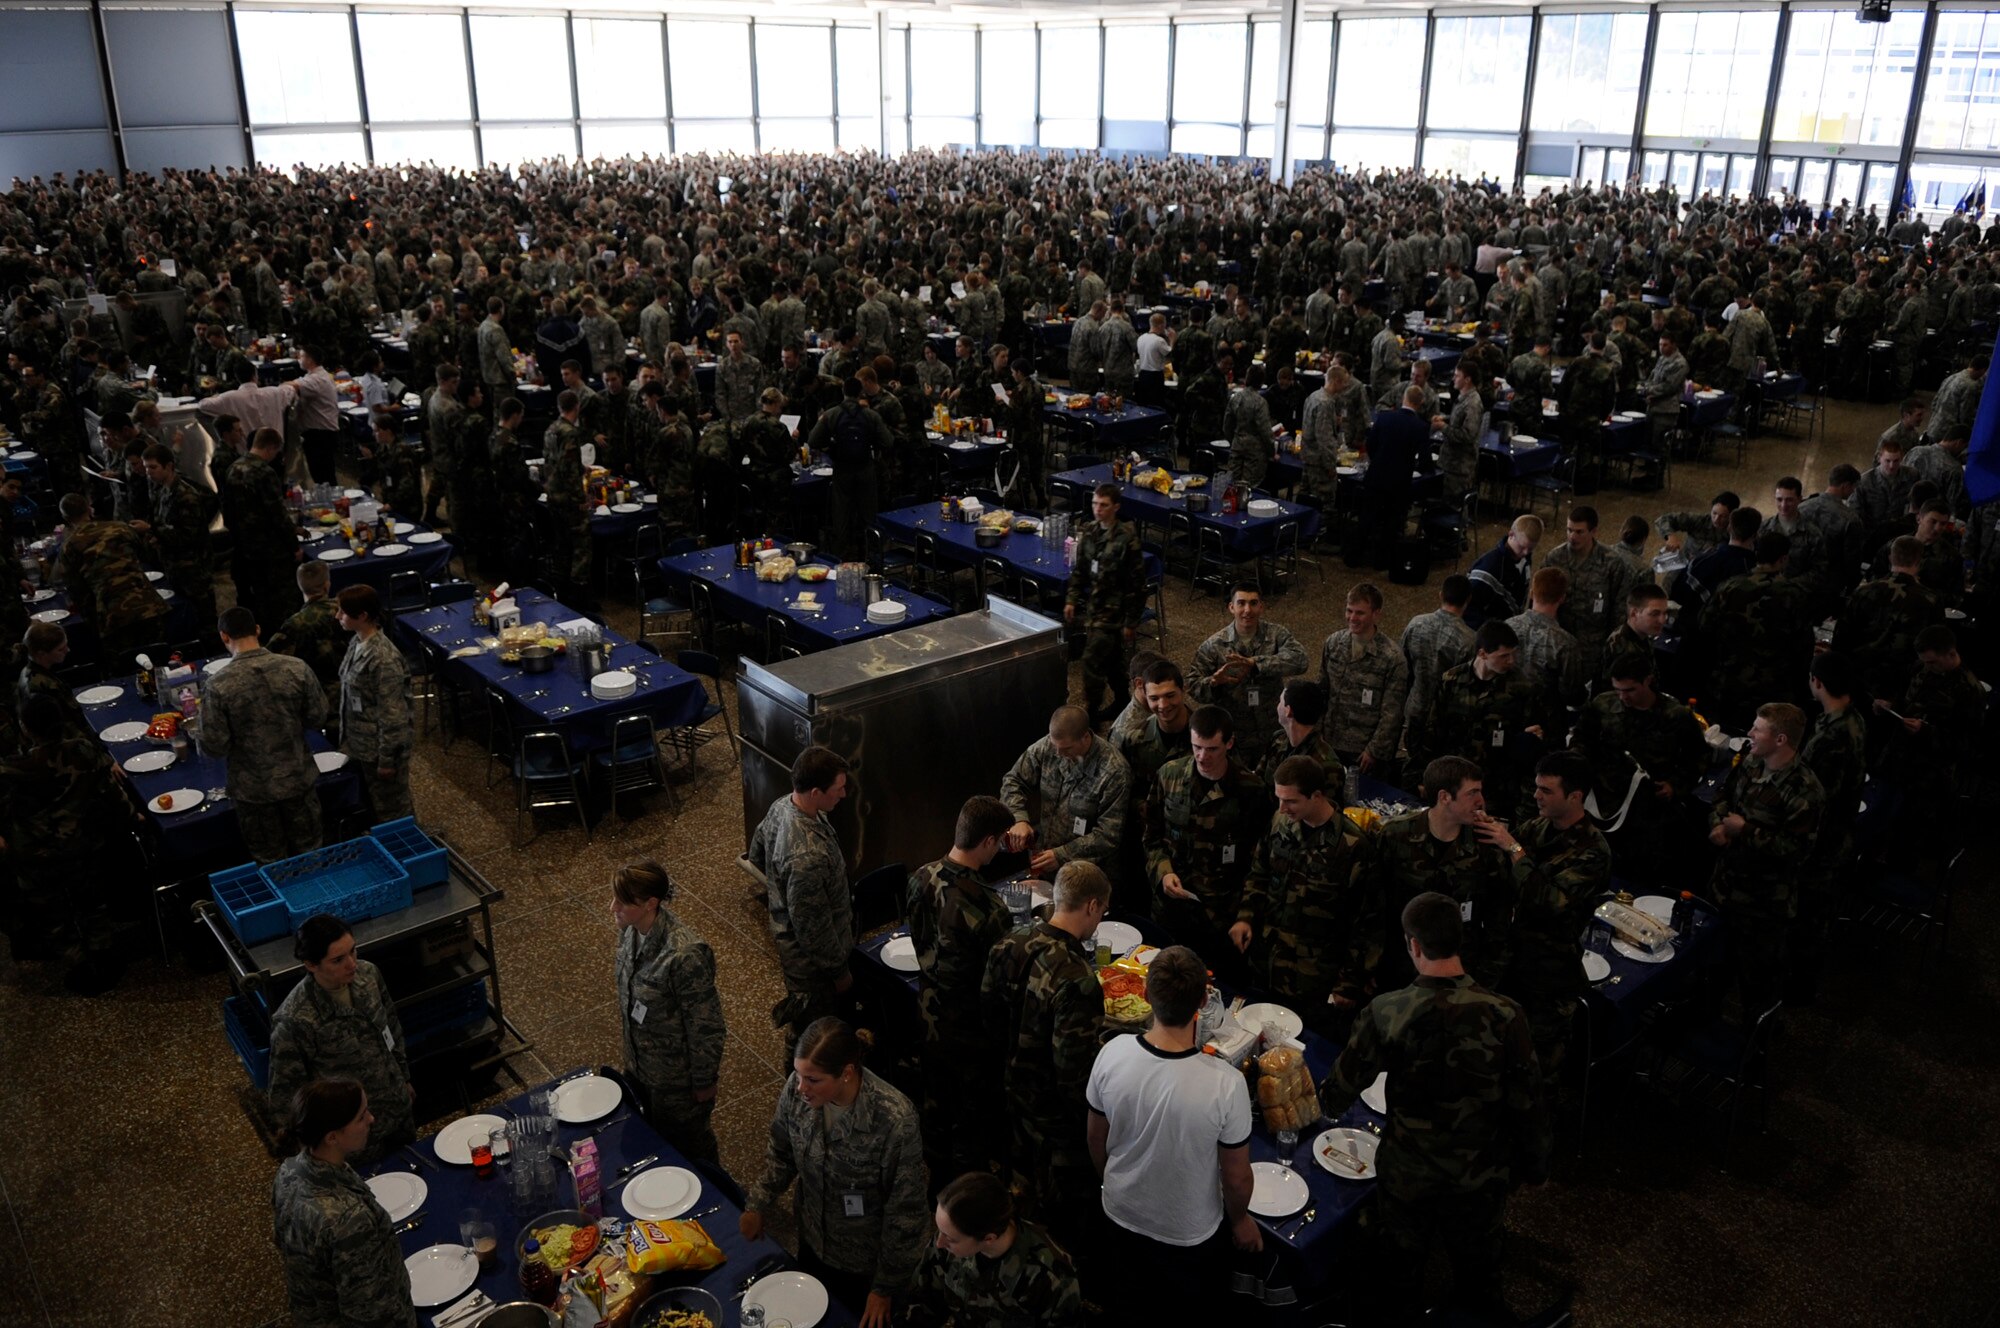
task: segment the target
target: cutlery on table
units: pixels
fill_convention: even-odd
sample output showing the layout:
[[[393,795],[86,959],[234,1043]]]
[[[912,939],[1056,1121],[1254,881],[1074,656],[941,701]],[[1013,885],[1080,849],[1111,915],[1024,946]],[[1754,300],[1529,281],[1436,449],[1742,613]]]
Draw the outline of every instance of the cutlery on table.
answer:
[[[1289,1239],[1296,1239],[1306,1226],[1310,1225],[1316,1218],[1317,1207],[1314,1205],[1307,1208],[1304,1213],[1300,1215],[1292,1229],[1287,1235]]]
[[[406,1145],[405,1149],[418,1164],[425,1169],[435,1171],[435,1166],[427,1160],[423,1156],[417,1149],[415,1145]]]
[[[639,1171],[659,1161],[657,1154],[653,1154],[628,1164],[617,1171],[610,1185],[606,1187],[607,1191],[624,1183]]]
[[[623,1122],[629,1119],[631,1113],[627,1112],[614,1117],[592,1128],[588,1133],[593,1137],[605,1130]]]
[[[448,1328],[452,1325],[469,1322],[474,1316],[482,1313],[493,1306],[493,1302],[482,1292],[475,1290],[470,1297],[453,1312],[432,1319],[433,1328]]]
[[[421,1225],[427,1219],[427,1210],[419,1210],[406,1220],[396,1225],[393,1230],[393,1234],[399,1235],[410,1231]]]

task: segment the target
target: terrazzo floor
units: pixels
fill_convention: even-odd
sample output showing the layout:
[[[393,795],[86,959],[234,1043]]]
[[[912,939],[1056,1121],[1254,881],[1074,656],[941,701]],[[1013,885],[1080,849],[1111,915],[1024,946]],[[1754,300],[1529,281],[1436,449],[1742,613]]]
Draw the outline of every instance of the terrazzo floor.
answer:
[[[1725,1171],[1708,1137],[1637,1106],[1615,1113],[1584,1159],[1565,1157],[1551,1185],[1519,1194],[1509,1209],[1510,1294],[1522,1310],[1573,1283],[1580,1325],[1970,1325],[1991,1322],[2000,1114],[1995,1105],[1994,903],[1977,889],[1963,893],[1949,960],[1920,975],[1903,959],[1844,954],[1818,1005],[1790,1014],[1776,1053],[1769,1131],[1737,1149]],[[273,1167],[236,1102],[245,1078],[223,1034],[218,1005],[227,988],[204,937],[185,935],[173,961],[139,961],[114,993],[93,1001],[65,995],[55,966],[0,963],[0,1115],[14,1124],[0,1132],[0,1325],[235,1328],[283,1321],[283,1294],[267,1204]],[[767,1016],[779,989],[762,910],[731,865],[744,840],[736,768],[721,742],[704,748],[676,818],[657,797],[636,820],[604,819],[588,843],[573,823],[551,815],[527,847],[510,847],[512,800],[506,784],[489,789],[475,743],[444,750],[434,739],[419,746],[414,785],[418,815],[506,894],[494,911],[506,1009],[534,1046],[511,1066],[528,1083],[583,1064],[618,1063],[607,875],[620,862],[646,855],[667,863],[682,886],[677,909],[715,947],[729,1032],[715,1122],[725,1163],[738,1178],[754,1178],[788,1057]],[[1769,437],[1753,442],[1747,464],[1680,464],[1665,493],[1598,495],[1607,537],[1628,514],[1704,507],[1725,486],[1767,510],[1772,480],[1796,472],[1814,489],[1841,459],[1864,467],[1892,408],[1833,404],[1824,439]],[[1333,560],[1268,610],[1313,649],[1339,622],[1343,591],[1358,577]],[[1225,620],[1216,600],[1168,588],[1170,654],[1186,663],[1200,638]],[[1425,588],[1387,585],[1389,631],[1435,603],[1437,573]],[[1477,541],[1484,548],[1502,528],[1490,513]],[[612,605],[613,625],[631,631],[630,608]],[[489,1099],[519,1091],[503,1079]]]

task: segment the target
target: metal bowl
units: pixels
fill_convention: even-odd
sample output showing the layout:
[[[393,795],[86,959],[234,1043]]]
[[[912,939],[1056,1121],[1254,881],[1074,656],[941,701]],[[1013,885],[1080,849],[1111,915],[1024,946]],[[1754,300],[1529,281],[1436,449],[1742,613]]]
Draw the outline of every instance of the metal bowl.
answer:
[[[808,542],[795,542],[784,546],[784,552],[797,562],[802,564],[808,561],[817,546]]]
[[[520,662],[524,673],[535,674],[553,672],[556,662],[556,653],[552,648],[545,646],[529,646],[520,650]]]
[[[717,1297],[698,1287],[673,1287],[664,1289],[651,1296],[640,1305],[630,1321],[630,1328],[652,1328],[666,1313],[678,1310],[706,1315],[710,1322],[720,1328],[724,1321],[721,1304]]]
[[[1002,528],[986,525],[981,525],[975,529],[975,541],[978,548],[996,548],[1001,546],[1004,541],[1006,533]]]
[[[1188,490],[1184,496],[1184,503],[1187,511],[1195,513],[1206,513],[1210,506],[1210,495],[1204,491]]]

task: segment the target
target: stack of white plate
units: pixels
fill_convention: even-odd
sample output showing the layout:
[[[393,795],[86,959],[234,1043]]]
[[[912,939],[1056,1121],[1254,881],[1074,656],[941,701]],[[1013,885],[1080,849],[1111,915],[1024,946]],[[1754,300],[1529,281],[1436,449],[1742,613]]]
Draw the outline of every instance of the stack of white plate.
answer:
[[[631,696],[636,690],[636,679],[633,673],[622,670],[611,670],[594,675],[590,684],[592,696],[600,700],[618,700]]]
[[[905,604],[899,601],[885,599],[869,604],[866,611],[869,621],[879,624],[901,622],[907,615],[908,610]]]
[[[1252,499],[1246,507],[1250,515],[1262,517],[1269,517],[1278,515],[1280,511],[1280,505],[1277,501],[1268,499]]]

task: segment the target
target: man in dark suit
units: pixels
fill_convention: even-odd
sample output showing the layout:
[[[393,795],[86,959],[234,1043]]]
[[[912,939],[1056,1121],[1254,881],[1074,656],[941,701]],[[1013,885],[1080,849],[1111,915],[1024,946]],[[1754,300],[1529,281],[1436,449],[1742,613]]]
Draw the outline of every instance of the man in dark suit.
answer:
[[[1363,477],[1364,507],[1371,561],[1376,567],[1389,565],[1414,496],[1416,475],[1431,470],[1430,423],[1422,413],[1423,389],[1413,386],[1405,392],[1401,406],[1393,411],[1377,411],[1370,426],[1368,446],[1369,466]]]

